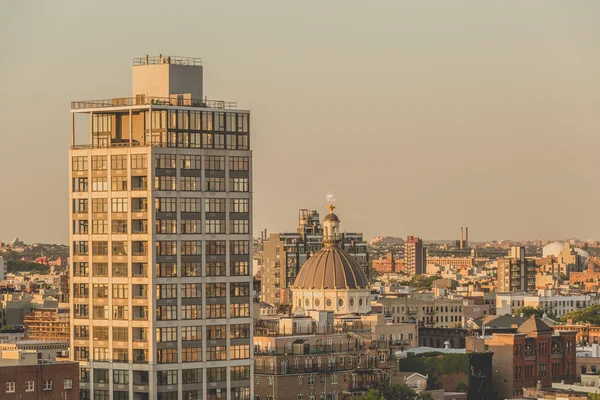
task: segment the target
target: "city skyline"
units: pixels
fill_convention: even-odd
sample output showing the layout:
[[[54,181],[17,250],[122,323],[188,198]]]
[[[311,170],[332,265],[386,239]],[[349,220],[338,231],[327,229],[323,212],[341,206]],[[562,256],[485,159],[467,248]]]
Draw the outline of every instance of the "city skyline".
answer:
[[[134,2],[125,6],[121,15],[107,14],[112,9],[65,3],[41,6],[32,11],[23,4],[8,4],[0,17],[0,34],[13,40],[0,44],[3,56],[11,61],[0,66],[1,85],[10,95],[0,98],[0,117],[5,123],[0,148],[7,149],[0,158],[2,181],[0,241],[21,237],[27,241],[66,243],[68,238],[67,179],[68,118],[69,100],[128,96],[130,74],[125,72],[132,57],[148,54],[196,55],[203,58],[206,70],[213,78],[205,85],[208,97],[237,101],[241,108],[253,110],[255,165],[255,231],[285,232],[295,228],[297,208],[309,208],[324,212],[326,192],[335,191],[345,229],[363,232],[366,239],[382,235],[417,236],[426,240],[457,238],[459,226],[470,226],[472,241],[495,239],[600,239],[594,201],[600,191],[594,183],[595,162],[585,149],[600,144],[597,106],[600,102],[599,56],[593,38],[599,35],[595,21],[600,5],[592,1],[566,5],[558,2],[529,2],[514,9],[498,5],[454,2],[452,6],[387,2],[366,8],[350,3],[321,5],[318,12],[305,7],[272,3],[267,13],[246,3],[230,9],[225,5],[189,5],[189,13],[154,2],[145,7],[144,24],[130,22],[136,8]],[[178,19],[177,32],[165,35],[158,21]],[[118,41],[132,32],[143,34],[144,41]],[[115,29],[106,30],[101,23],[108,17]]]

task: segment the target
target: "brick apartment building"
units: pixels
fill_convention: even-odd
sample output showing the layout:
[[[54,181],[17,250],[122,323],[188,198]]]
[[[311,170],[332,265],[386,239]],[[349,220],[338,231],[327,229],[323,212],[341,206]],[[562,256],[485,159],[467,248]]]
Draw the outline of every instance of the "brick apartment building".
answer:
[[[360,326],[344,327],[317,327],[313,325],[308,331],[296,331],[286,334],[257,327],[255,334],[254,381],[255,399],[262,400],[287,399],[308,400],[314,399],[345,400],[355,395],[367,392],[369,388],[380,382],[389,380],[393,364],[389,356],[390,351],[387,341],[376,341],[360,338]]]
[[[0,399],[5,400],[79,400],[79,364],[75,362],[62,362],[47,360],[38,360],[38,352],[30,350],[1,350],[0,355]]]
[[[565,331],[561,332],[555,332],[539,318],[513,318],[514,325],[508,321],[509,317],[498,317],[508,322],[506,327],[497,327],[504,333],[495,333],[474,337],[468,337],[466,341],[467,351],[476,352],[483,352],[488,351],[493,353],[493,387],[497,398],[502,399],[517,396],[523,396],[524,389],[537,387],[539,381],[542,387],[550,387],[553,382],[573,382],[576,377],[576,332]]]

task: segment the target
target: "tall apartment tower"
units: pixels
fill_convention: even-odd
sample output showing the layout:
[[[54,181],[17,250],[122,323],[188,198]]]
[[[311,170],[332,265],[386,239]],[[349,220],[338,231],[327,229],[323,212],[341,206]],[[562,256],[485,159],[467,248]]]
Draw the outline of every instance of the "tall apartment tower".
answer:
[[[535,285],[536,271],[535,261],[527,259],[525,255],[525,247],[519,246],[512,246],[508,256],[497,260],[497,268],[498,284],[497,293],[504,293],[526,291],[534,291],[536,287]]]
[[[249,111],[238,110],[235,103],[204,100],[202,86],[203,70],[201,60],[196,58],[147,56],[133,61],[133,97],[73,102],[71,106],[72,120],[72,146],[69,154],[71,267],[71,355],[80,363],[81,399],[149,400],[251,399],[253,395],[251,350],[252,228],[252,192]],[[79,143],[76,118],[90,118]]]
[[[404,246],[404,267],[407,274],[411,276],[423,274],[426,272],[426,249],[423,245],[422,239],[418,238],[419,237],[408,236]]]

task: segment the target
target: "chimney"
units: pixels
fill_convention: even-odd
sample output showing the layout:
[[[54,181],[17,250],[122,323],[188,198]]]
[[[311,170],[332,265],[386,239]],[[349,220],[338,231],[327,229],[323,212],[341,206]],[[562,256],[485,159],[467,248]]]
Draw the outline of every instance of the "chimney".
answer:
[[[463,227],[460,227],[460,233],[459,248],[462,249],[463,249]]]
[[[469,247],[469,242],[468,227],[465,227],[465,247]]]

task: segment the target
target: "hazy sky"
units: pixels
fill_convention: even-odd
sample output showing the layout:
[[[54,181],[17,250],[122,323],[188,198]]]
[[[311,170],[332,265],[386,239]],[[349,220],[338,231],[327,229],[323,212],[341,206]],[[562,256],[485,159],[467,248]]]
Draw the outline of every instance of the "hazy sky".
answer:
[[[237,101],[241,108],[253,110],[251,143],[254,154],[254,228],[275,231],[296,229],[297,208],[316,208],[325,213],[325,194],[334,191],[343,230],[363,231],[366,236],[412,234],[428,239],[457,238],[459,226],[469,225],[471,239],[572,237],[600,239],[599,185],[600,111],[600,5],[599,1],[314,1],[211,1],[0,1],[0,241],[17,236],[27,241],[68,242],[68,154],[70,125],[69,101],[130,96],[131,58],[157,53],[203,57],[206,95],[210,98]]]

